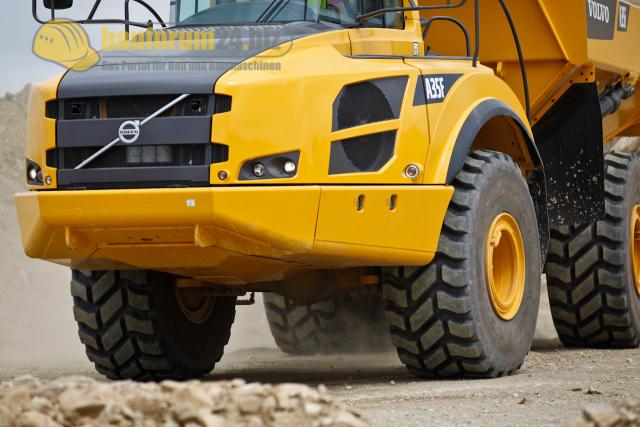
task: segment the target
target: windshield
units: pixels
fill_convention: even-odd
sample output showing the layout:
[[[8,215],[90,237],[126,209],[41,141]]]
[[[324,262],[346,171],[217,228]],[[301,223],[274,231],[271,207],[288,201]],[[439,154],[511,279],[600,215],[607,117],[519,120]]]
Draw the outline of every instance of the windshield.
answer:
[[[402,6],[402,0],[177,0],[175,7],[175,21],[177,25],[187,26],[194,25],[217,25],[244,24],[266,22],[322,21],[345,25],[356,25],[355,18],[358,14],[389,7],[397,7]],[[394,28],[403,28],[403,13],[390,13],[366,22],[367,26]]]

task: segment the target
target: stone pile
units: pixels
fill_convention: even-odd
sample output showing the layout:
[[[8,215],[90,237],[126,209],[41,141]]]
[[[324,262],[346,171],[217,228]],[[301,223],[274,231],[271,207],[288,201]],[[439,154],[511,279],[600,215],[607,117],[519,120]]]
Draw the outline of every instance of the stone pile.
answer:
[[[298,384],[271,385],[255,383],[248,384],[241,380],[221,382],[181,382],[165,381],[160,383],[110,382],[101,382],[85,377],[68,377],[46,382],[33,377],[22,377],[0,385],[0,427],[119,426],[162,427],[283,426],[319,426],[362,427],[369,425],[359,414],[330,399],[324,386],[314,388]]]
[[[628,401],[617,405],[613,405],[604,403],[595,403],[586,405],[583,411],[583,420],[570,424],[570,426],[577,427],[623,427],[640,426],[640,401]]]

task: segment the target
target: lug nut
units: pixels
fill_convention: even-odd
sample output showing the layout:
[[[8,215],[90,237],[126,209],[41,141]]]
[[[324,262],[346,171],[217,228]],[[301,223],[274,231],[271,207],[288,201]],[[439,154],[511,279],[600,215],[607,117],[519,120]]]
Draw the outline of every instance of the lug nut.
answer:
[[[293,161],[289,160],[285,162],[283,168],[285,173],[292,175],[296,170],[296,165]]]
[[[253,173],[256,177],[260,177],[264,176],[265,172],[265,168],[263,164],[259,163],[256,163],[253,167]]]
[[[414,164],[410,164],[405,168],[404,173],[404,174],[408,179],[413,179],[417,178],[420,173],[420,168],[418,165]]]

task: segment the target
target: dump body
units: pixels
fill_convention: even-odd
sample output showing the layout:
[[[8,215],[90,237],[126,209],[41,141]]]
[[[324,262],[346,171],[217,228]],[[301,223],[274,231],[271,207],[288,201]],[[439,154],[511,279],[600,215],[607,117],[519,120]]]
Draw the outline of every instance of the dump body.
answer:
[[[532,125],[536,124],[551,107],[574,83],[596,81],[601,93],[607,84],[612,84],[621,79],[628,79],[635,84],[640,70],[640,55],[635,54],[640,47],[640,8],[630,2],[606,0],[509,0],[507,4],[516,26],[526,65],[531,101]],[[524,103],[524,93],[517,53],[510,28],[497,0],[481,1],[480,18],[480,59],[483,64],[491,66],[501,78],[505,80]],[[640,135],[640,104],[637,93],[634,98],[624,102],[616,114],[607,117],[604,122],[604,134],[606,139],[618,136]],[[436,53],[443,55],[460,55],[464,50],[464,39],[461,32],[452,38],[457,29],[449,24],[437,23],[430,30],[424,43]],[[450,9],[445,13],[461,20],[469,31],[472,47],[475,43],[474,2],[470,1],[461,9]],[[420,5],[438,4],[432,1],[420,1]],[[423,18],[429,18],[432,14],[423,12]]]

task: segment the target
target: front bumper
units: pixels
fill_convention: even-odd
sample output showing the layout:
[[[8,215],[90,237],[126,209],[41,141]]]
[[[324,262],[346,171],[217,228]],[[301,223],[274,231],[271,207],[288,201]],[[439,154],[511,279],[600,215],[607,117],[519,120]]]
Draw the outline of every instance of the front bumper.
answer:
[[[454,189],[446,186],[253,186],[240,187],[32,192],[16,194],[16,203],[25,252],[31,257],[45,259],[85,269],[149,268],[228,285],[280,280],[287,272],[303,268],[333,268],[388,265],[422,265],[431,261],[436,250],[441,226]]]

